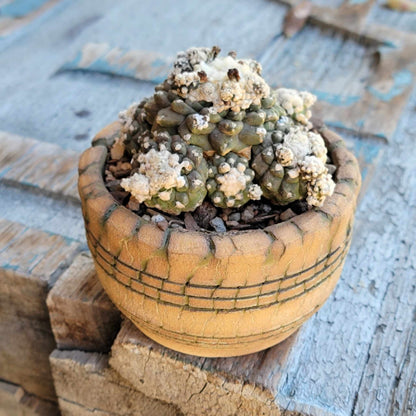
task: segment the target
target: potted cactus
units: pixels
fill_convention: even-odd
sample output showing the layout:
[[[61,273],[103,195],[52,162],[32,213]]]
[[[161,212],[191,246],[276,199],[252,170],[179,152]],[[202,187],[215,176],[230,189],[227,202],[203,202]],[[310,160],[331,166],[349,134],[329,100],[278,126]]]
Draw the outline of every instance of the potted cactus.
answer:
[[[311,124],[311,107],[316,100],[312,94],[284,88],[272,90],[261,76],[261,65],[253,60],[238,60],[234,52],[220,58],[218,47],[210,48],[193,48],[179,54],[167,79],[156,88],[152,96],[120,113],[120,119],[97,134],[92,147],[85,151],[80,160],[79,188],[89,247],[93,255],[99,279],[115,305],[147,335],[161,344],[182,352],[204,356],[232,356],[254,352],[276,344],[289,336],[324,303],[337,282],[349,247],[354,212],[360,185],[360,175],[356,159],[346,148],[341,138],[324,126],[316,127]]]

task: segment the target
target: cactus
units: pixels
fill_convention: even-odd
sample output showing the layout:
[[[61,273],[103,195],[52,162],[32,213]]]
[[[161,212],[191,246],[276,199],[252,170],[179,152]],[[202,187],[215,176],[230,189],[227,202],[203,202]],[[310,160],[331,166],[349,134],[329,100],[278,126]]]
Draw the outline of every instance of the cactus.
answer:
[[[266,197],[274,204],[285,205],[302,198],[313,206],[322,205],[325,197],[332,194],[334,185],[326,167],[327,152],[322,137],[311,131],[310,108],[316,99],[311,93],[282,88],[272,91],[262,77],[260,64],[252,60],[237,60],[234,52],[219,58],[219,48],[193,48],[179,54],[167,79],[155,89],[154,95],[120,113],[122,129],[111,150],[111,155],[122,155],[130,160],[132,167],[131,176],[121,181],[121,186],[139,202],[172,214],[195,210],[208,197],[217,208],[238,208],[250,201]]]
[[[303,126],[288,126],[282,131],[276,131],[271,134],[267,141],[255,148],[253,152],[254,156],[251,166],[256,173],[256,177],[263,191],[264,196],[269,199],[275,204],[286,205],[294,201],[306,198],[307,204],[318,206],[322,204],[326,196],[332,195],[334,184],[325,165],[327,157],[325,145],[321,136],[308,130]]]
[[[237,208],[245,204],[251,199],[255,200],[260,198],[262,194],[259,185],[252,183],[255,175],[253,170],[249,168],[249,161],[245,158],[231,152],[225,156],[221,156],[217,154],[212,158],[209,168],[208,173],[209,178],[206,185],[210,199],[215,206],[226,208]]]

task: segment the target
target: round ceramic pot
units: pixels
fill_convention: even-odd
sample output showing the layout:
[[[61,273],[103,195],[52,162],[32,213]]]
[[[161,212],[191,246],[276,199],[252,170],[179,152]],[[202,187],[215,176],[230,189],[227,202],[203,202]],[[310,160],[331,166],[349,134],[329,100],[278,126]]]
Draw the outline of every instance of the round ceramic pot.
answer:
[[[117,136],[120,125],[114,122],[96,136],[91,147],[82,154],[79,166],[79,187],[88,243],[94,260],[98,276],[106,292],[117,307],[145,334],[162,345],[184,353],[209,357],[236,356],[255,352],[279,343],[295,331],[323,305],[337,283],[350,245],[353,218],[361,180],[357,160],[346,148],[341,138],[326,128],[321,129],[333,162],[338,167],[335,174],[336,190],[322,207],[310,210],[287,221],[256,230],[220,233],[169,229],[163,231],[154,224],[143,219],[115,201],[105,187],[103,173],[108,150],[106,146]]]

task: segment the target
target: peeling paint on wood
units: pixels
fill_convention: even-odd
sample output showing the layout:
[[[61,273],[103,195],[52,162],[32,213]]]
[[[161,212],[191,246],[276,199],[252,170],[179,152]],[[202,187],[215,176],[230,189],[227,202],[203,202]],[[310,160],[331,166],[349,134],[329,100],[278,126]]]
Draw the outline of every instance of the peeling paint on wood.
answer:
[[[46,298],[48,291],[62,271],[74,258],[79,248],[77,243],[68,241],[60,236],[29,228],[17,223],[0,219],[0,306],[0,378],[22,386],[27,392],[48,400],[56,400],[52,379],[48,362],[48,357],[55,344],[50,326],[46,304]]]
[[[285,414],[328,416],[392,414],[412,416],[416,398],[415,383],[414,274],[415,266],[415,198],[414,147],[416,95],[409,97],[415,84],[410,78],[415,76],[415,15],[382,8],[384,0],[377,1],[366,11],[367,1],[316,0],[308,24],[286,44],[282,35],[282,20],[287,8],[277,2],[185,1],[180,9],[177,4],[155,0],[113,2],[103,0],[99,2],[68,2],[64,13],[54,13],[60,6],[53,9],[53,18],[31,20],[13,19],[16,31],[10,25],[10,19],[0,21],[0,26],[8,26],[14,34],[0,39],[0,92],[6,99],[0,103],[0,123],[4,129],[80,150],[87,145],[87,138],[104,125],[115,119],[119,110],[149,94],[153,86],[136,81],[135,72],[124,63],[122,77],[105,77],[87,69],[84,73],[69,70],[57,76],[51,76],[72,54],[91,42],[119,45],[122,53],[141,48],[159,52],[163,58],[194,44],[212,44],[219,39],[226,49],[236,47],[242,56],[261,56],[263,65],[275,84],[285,83],[292,72],[292,87],[312,89],[319,97],[328,123],[341,129],[361,161],[364,176],[372,182],[363,192],[358,211],[353,244],[340,283],[324,308],[300,330],[281,366],[275,362],[282,357],[269,352],[240,360],[205,360],[197,365],[216,381],[188,386],[184,380],[195,380],[192,362],[175,358],[174,374],[162,373],[163,378],[176,377],[179,372],[185,375],[171,389],[185,391],[192,407],[203,397],[213,397],[214,406],[233,408],[236,397],[253,398],[253,384],[263,384],[274,392],[266,409],[275,400],[288,409]],[[153,376],[149,369],[165,364],[169,357],[149,348],[143,354],[143,364],[151,364],[145,371],[146,379]],[[343,3],[363,7],[358,18],[359,24],[350,24],[334,9]],[[188,24],[161,42],[161,32],[151,30],[157,22],[162,22],[160,27],[179,27],[186,17]],[[22,175],[11,178],[12,168],[1,170],[11,186],[20,187]],[[95,413],[66,401],[67,414]],[[12,258],[3,262],[4,273],[17,273],[19,266]],[[225,379],[232,376],[254,382],[236,386]],[[389,138],[389,143],[363,137],[358,134]],[[26,216],[43,215],[34,204]],[[51,194],[40,189],[38,201]],[[209,389],[215,384],[223,389],[218,394]],[[190,24],[189,16],[198,16],[198,24]],[[52,197],[63,198],[59,186]],[[30,207],[31,200],[28,196],[22,207]],[[132,371],[128,359],[124,371]],[[79,27],[80,22],[92,22],[86,27]],[[151,70],[145,70],[145,76],[151,79]],[[21,196],[16,195],[10,201],[16,203]],[[21,218],[31,227],[34,221]],[[24,312],[33,304],[26,301]],[[299,51],[303,60],[295,59]],[[33,255],[27,261],[37,262]],[[118,24],[123,15],[123,28]],[[32,36],[19,37],[22,32]],[[130,15],[126,11],[139,11]],[[201,404],[209,405],[209,399]]]
[[[386,144],[376,140],[368,140],[352,136],[349,136],[346,140],[347,146],[354,154],[359,162],[362,179],[362,184],[361,188],[360,199],[364,196],[376,170],[377,165],[385,150]]]
[[[161,83],[166,76],[173,61],[173,60],[156,53],[150,51],[132,50],[128,50],[117,47],[111,47],[107,44],[87,43],[73,60],[68,62],[61,67],[60,71],[70,70],[74,71],[79,70],[95,72],[132,78],[155,83]]]
[[[78,202],[79,198],[77,187],[77,163],[79,156],[77,153],[71,150],[65,150],[58,146],[0,131],[0,180],[7,183],[17,183],[38,189],[46,193],[56,193],[69,198]]]
[[[9,34],[17,29],[22,27],[41,15],[47,10],[54,6],[60,0],[14,0],[0,7],[0,38]]]

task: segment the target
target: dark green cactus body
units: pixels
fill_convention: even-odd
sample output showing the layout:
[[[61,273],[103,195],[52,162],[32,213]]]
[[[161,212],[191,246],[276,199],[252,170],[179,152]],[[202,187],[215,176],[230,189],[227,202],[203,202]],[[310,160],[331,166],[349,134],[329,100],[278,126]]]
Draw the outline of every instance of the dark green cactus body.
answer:
[[[182,99],[178,96],[170,96],[168,92],[160,90],[144,104],[145,119],[151,126],[153,132],[167,131],[171,134],[179,134],[187,143],[201,147],[205,152],[212,152],[224,156],[231,151],[237,153],[252,146],[262,143],[268,131],[273,131],[276,127],[279,119],[284,112],[281,108],[274,103],[274,99],[270,97],[263,100],[261,105],[253,105],[246,111],[235,112],[231,111],[224,111],[220,113],[212,113],[208,103],[200,103]]]
[[[237,208],[245,204],[252,198],[250,194],[253,184],[252,182],[255,175],[253,170],[249,168],[249,164],[247,159],[232,152],[230,152],[225,156],[216,155],[210,160],[208,173],[209,177],[207,181],[208,196],[214,205],[222,208],[233,207]]]
[[[183,186],[169,189],[161,189],[159,193],[143,203],[148,206],[157,208],[167,213],[177,215],[181,212],[185,212],[192,211],[201,204],[207,194],[206,183],[208,176],[208,165],[203,155],[202,149],[196,146],[189,145],[182,140],[179,136],[173,136],[171,140],[163,143],[167,150],[174,154],[178,154],[180,163],[186,163],[186,166],[182,169],[181,173],[184,178],[184,182]]]
[[[282,123],[279,125],[280,130],[274,130],[271,134],[269,133],[263,144],[253,147],[253,157],[251,165],[256,174],[257,181],[261,187],[264,196],[270,200],[275,204],[282,205],[287,205],[294,201],[304,198],[307,194],[306,183],[301,177],[299,173],[299,169],[293,164],[285,165],[279,157],[277,151],[283,140],[284,132],[288,131],[292,123],[291,121],[286,124]]]

